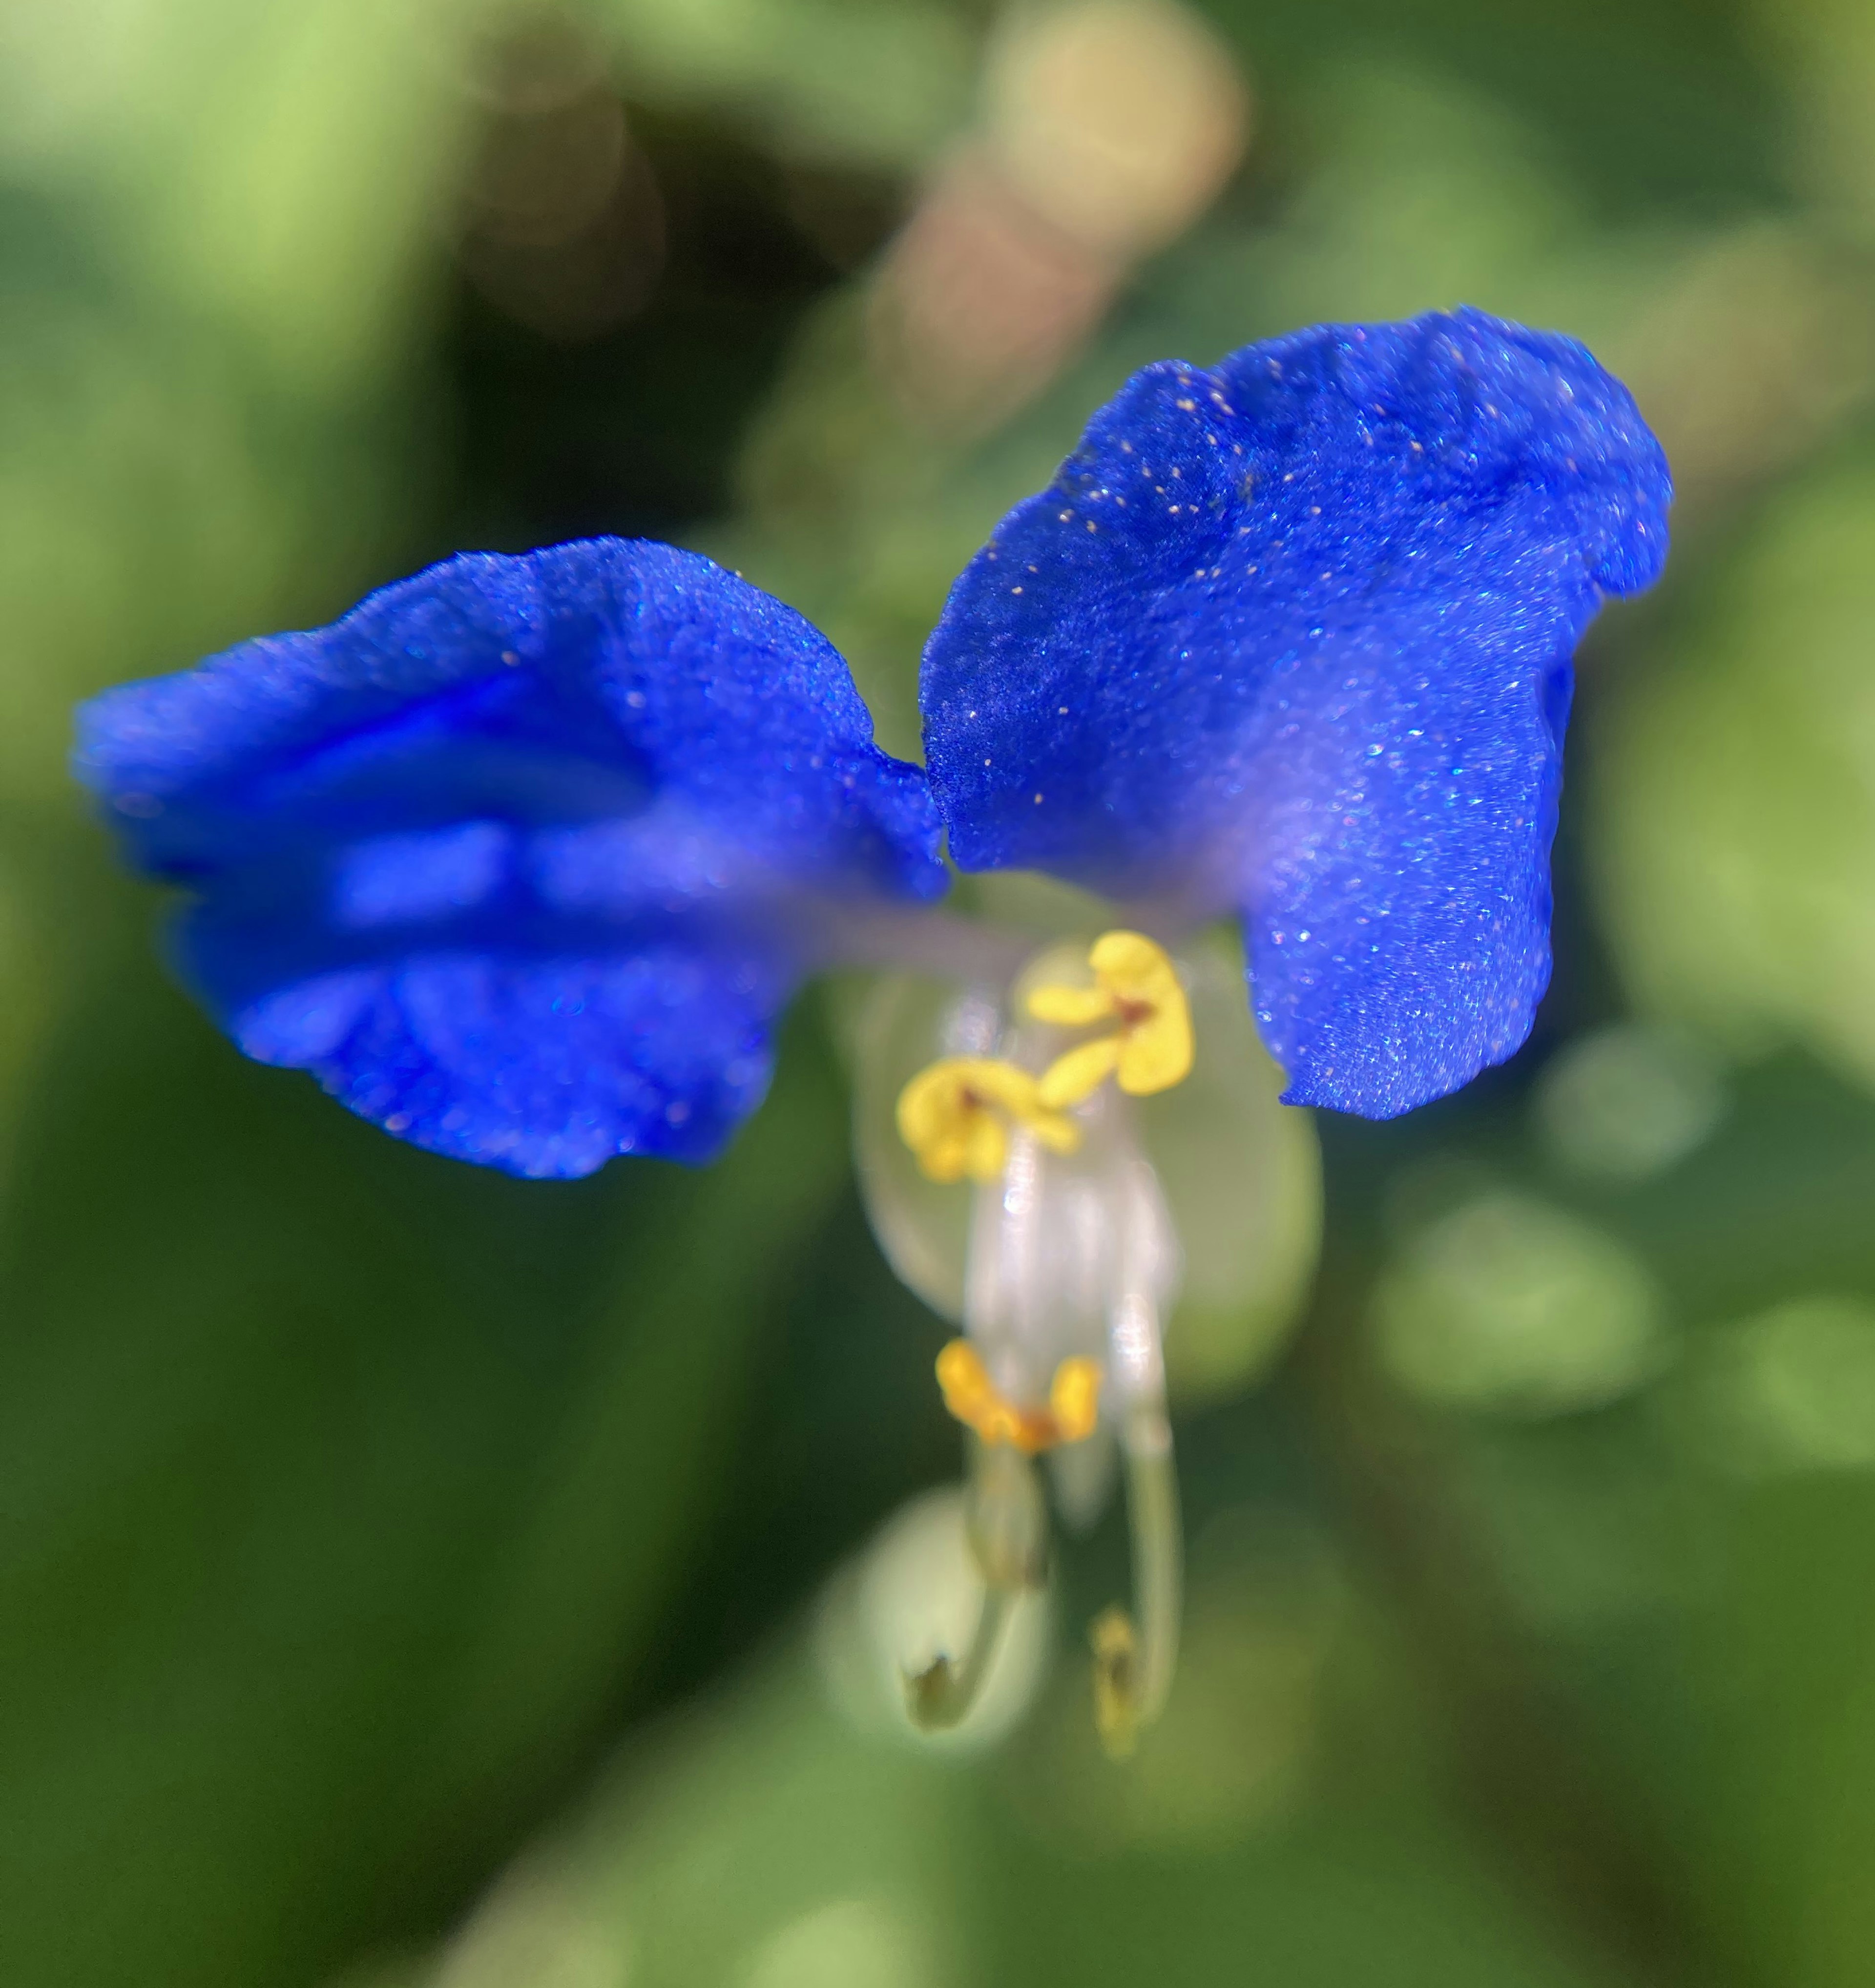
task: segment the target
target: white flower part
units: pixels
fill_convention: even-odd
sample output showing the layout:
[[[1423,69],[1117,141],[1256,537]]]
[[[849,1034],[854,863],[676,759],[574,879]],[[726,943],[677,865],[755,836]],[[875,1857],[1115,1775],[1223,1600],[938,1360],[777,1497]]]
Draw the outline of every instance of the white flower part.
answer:
[[[1155,1171],[1140,1151],[1131,1100],[1107,1084],[1077,1111],[1083,1141],[1073,1155],[1053,1154],[1024,1131],[1014,1133],[1003,1179],[977,1190],[965,1273],[965,1324],[997,1388],[1022,1406],[1043,1405],[1059,1363],[1073,1356],[1093,1358],[1103,1367],[1102,1421],[1112,1428],[1134,1404],[1163,1400],[1165,1380],[1160,1329],[1177,1295],[1181,1259],[1178,1241]]]
[[[1163,1402],[1166,1385],[1161,1323],[1175,1300],[1181,1271],[1179,1245],[1156,1172],[1144,1158],[1135,1158],[1118,1177],[1115,1255],[1117,1271],[1109,1315],[1108,1403],[1114,1415],[1137,1404]]]

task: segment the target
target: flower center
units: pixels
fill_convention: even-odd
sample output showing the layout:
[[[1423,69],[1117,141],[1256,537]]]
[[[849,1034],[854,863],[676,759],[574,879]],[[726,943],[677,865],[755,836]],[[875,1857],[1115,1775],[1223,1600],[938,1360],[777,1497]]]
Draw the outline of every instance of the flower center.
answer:
[[[1188,1003],[1176,969],[1164,948],[1140,934],[1114,930],[1098,938],[1087,956],[1093,985],[1048,984],[1032,990],[1026,1005],[1031,1018],[1069,1029],[1112,1025],[1057,1057],[1039,1077],[1004,1058],[960,1056],[942,1058],[914,1076],[901,1092],[896,1111],[900,1134],[928,1177],[942,1183],[969,1178],[985,1185],[1001,1178],[1008,1162],[1009,1128],[1021,1125],[1056,1153],[1071,1154],[1079,1144],[1079,1129],[1064,1113],[1090,1098],[1110,1073],[1130,1095],[1150,1095],[1182,1082],[1193,1064],[1194,1040]]]
[[[1050,1034],[1018,1028],[1017,1050],[1054,1048],[1060,1029],[1097,1031],[1055,1056],[1039,1075],[1008,1057],[948,1057],[907,1083],[897,1103],[897,1128],[927,1178],[978,1183],[965,1283],[966,1337],[947,1344],[937,1364],[945,1408],[969,1430],[969,1541],[985,1587],[977,1628],[959,1655],[943,1657],[906,1681],[912,1716],[931,1729],[957,1723],[974,1704],[1016,1595],[1046,1579],[1048,1503],[1032,1458],[1086,1441],[1104,1427],[1110,1442],[1083,1452],[1094,1468],[1054,1472],[1059,1496],[1076,1480],[1096,1488],[1116,1449],[1124,1469],[1133,1549],[1134,1608],[1104,1613],[1094,1629],[1096,1723],[1110,1752],[1123,1754],[1163,1707],[1177,1658],[1183,1554],[1159,1332],[1177,1283],[1179,1250],[1154,1170],[1139,1150],[1127,1096],[1147,1096],[1180,1083],[1193,1067],[1190,1008],[1177,969],[1161,947],[1139,933],[1115,930],[1100,937],[1085,957],[1092,984],[1079,984],[1073,961],[1046,961],[1018,1007]],[[1011,1393],[992,1379],[986,1352]],[[1049,1374],[1046,1406],[1032,1403]]]

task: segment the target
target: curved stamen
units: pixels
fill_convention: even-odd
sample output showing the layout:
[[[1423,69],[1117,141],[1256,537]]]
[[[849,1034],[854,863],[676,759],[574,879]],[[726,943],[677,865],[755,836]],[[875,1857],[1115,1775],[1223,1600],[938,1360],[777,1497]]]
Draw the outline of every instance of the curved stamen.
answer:
[[[1079,1143],[1079,1129],[1073,1121],[1042,1103],[1035,1077],[1012,1063],[998,1058],[951,1056],[931,1064],[908,1080],[900,1095],[896,1111],[899,1132],[928,1178],[946,1183],[966,1178],[985,1185],[1000,1178],[1008,1162],[1009,1125],[1022,1126],[1057,1153],[1072,1153]]]
[[[949,1730],[961,1724],[978,1702],[991,1668],[1015,1597],[1010,1590],[988,1587],[984,1591],[975,1628],[961,1657],[941,1653],[921,1672],[906,1674],[904,1680],[907,1709],[915,1726],[925,1733]]]
[[[1182,1607],[1183,1573],[1182,1531],[1170,1425],[1162,1407],[1155,1403],[1135,1406],[1127,1418],[1123,1436],[1133,1564],[1134,1614],[1115,1607],[1104,1611],[1092,1626],[1096,1720],[1103,1743],[1111,1755],[1123,1758],[1133,1750],[1139,1731],[1157,1719],[1164,1708],[1177,1665]]]
[[[1044,1107],[1064,1110],[1088,1098],[1110,1073],[1131,1095],[1149,1095],[1175,1086],[1188,1074],[1193,1061],[1194,1042],[1188,1002],[1172,960],[1157,943],[1137,932],[1118,930],[1103,934],[1089,952],[1088,963],[1095,979],[1092,988],[1048,984],[1032,989],[1026,1004],[1032,1018],[1059,1026],[1081,1027],[1110,1020],[1112,1030],[1065,1052],[1041,1076],[1038,1096]]]
[[[972,1558],[985,1585],[971,1637],[960,1656],[941,1652],[923,1671],[904,1675],[907,1710],[915,1726],[927,1733],[954,1729],[965,1719],[981,1698],[1018,1598],[1046,1584],[1049,1530],[1046,1506],[1029,1456],[1006,1443],[972,1441],[965,1527]]]

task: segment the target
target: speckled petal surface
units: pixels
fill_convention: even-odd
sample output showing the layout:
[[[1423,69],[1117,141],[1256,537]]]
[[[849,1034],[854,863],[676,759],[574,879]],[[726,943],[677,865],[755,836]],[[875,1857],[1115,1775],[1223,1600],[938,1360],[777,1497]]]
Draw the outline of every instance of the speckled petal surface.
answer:
[[[328,628],[248,642],[189,672],[109,691],[81,710],[76,770],[103,800],[131,859],[191,894],[176,941],[184,973],[241,1046],[262,1060],[308,1068],[351,1109],[431,1149],[531,1175],[582,1175],[618,1152],[708,1159],[764,1093],[774,1018],[816,953],[817,906],[940,894],[935,816],[922,774],[876,750],[869,718],[839,654],[799,615],[701,557],[649,543],[594,539],[515,557],[465,554],[380,592]]]
[[[1052,488],[1017,507],[960,578],[925,654],[922,688],[929,766],[960,866],[1041,868],[1117,897],[1245,917],[1255,1013],[1296,1101],[1387,1117],[1451,1090],[1520,1044],[1548,978],[1549,871],[1574,647],[1603,598],[1650,584],[1665,556],[1671,485],[1664,458],[1626,390],[1574,342],[1464,310],[1392,326],[1326,326],[1241,351],[1210,371],[1171,362],[1145,370],[1096,416]]]

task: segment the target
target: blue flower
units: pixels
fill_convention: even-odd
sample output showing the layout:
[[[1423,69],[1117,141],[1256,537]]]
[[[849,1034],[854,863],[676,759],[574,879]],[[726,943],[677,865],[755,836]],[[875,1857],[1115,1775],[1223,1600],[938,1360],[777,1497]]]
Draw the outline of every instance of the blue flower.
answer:
[[[1549,856],[1576,644],[1604,597],[1649,585],[1664,560],[1671,482],[1663,455],[1627,392],[1577,343],[1465,309],[1395,325],[1321,327],[1238,352],[1211,371],[1171,362],[1140,372],[1094,419],[1051,489],[1015,508],[960,577],[925,653],[922,688],[929,769],[963,868],[1035,867],[1152,909],[1160,921],[1233,909],[1245,918],[1253,1009],[1296,1102],[1389,1117],[1454,1089],[1521,1044],[1549,978]]]
[[[375,594],[329,628],[249,641],[191,671],[109,691],[81,710],[76,772],[106,803],[132,860],[193,895],[177,935],[183,972],[243,1050],[262,1061],[309,1069],[350,1108],[423,1147],[527,1175],[575,1177],[625,1151],[707,1161],[765,1094],[775,1016],[804,973],[838,949],[840,918],[943,891],[935,814],[922,774],[877,750],[868,715],[836,651],[798,614],[701,557],[655,544],[600,539],[512,557],[465,554]]]

